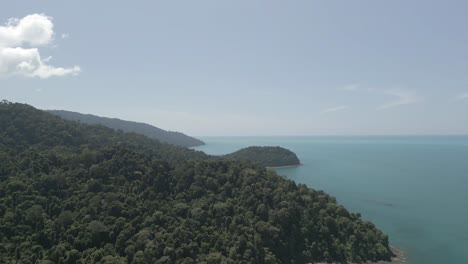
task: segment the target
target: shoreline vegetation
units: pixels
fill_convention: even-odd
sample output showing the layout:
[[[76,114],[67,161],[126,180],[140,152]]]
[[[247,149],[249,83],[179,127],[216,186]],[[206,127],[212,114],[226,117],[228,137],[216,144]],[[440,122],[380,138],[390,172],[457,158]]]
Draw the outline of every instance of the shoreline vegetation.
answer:
[[[205,144],[202,140],[192,137],[180,132],[174,131],[170,131],[162,129],[146,123],[124,120],[116,118],[103,117],[94,115],[62,110],[44,110],[47,112],[60,117],[64,119],[92,125],[101,125],[116,130],[121,130],[127,133],[135,133],[144,135],[150,138],[159,140],[161,142],[175,145],[183,147],[194,147],[201,146]]]
[[[0,233],[0,263],[146,263],[169,264],[222,263],[304,263],[323,262],[334,263],[365,263],[370,260],[390,260],[393,256],[388,237],[372,223],[361,218],[361,214],[350,212],[336,201],[335,197],[290,180],[259,166],[301,164],[293,152],[277,147],[251,147],[236,153],[242,159],[228,158],[216,158],[199,151],[160,142],[141,135],[114,130],[103,126],[83,124],[66,120],[27,105],[2,101],[0,105],[0,118],[2,125],[0,129]]]
[[[395,256],[393,257],[391,262],[376,262],[379,264],[391,263],[395,264],[399,264],[406,263],[407,261],[407,253],[398,248],[393,246],[390,246],[391,251],[393,252]]]
[[[257,164],[265,168],[274,167],[278,167],[295,166],[300,164],[300,161],[296,154],[290,150],[282,147],[276,146],[251,146],[246,148],[241,149],[232,153],[220,156],[222,158],[232,159],[242,161],[249,161]]]
[[[302,164],[295,164],[297,165],[293,165],[277,166],[270,166],[264,167],[267,169],[274,170],[281,169],[292,168],[296,168],[304,165]]]
[[[120,130],[127,133],[133,133],[140,134],[158,140],[162,143],[166,143],[189,148],[205,145],[205,142],[182,133],[164,130],[145,123],[123,120],[116,118],[111,118],[63,110],[46,110],[46,112],[55,115],[64,119],[81,123],[92,125],[101,125],[118,131]],[[224,158],[230,158],[238,160],[248,160],[270,169],[278,169],[298,166],[300,162],[295,153],[285,148],[269,146],[251,146],[219,157]]]
[[[389,246],[394,255],[391,259],[391,261],[380,261],[374,262],[370,261],[366,262],[362,262],[365,264],[406,264],[407,260],[406,253],[398,248],[393,246]],[[310,264],[329,264],[331,263],[323,262],[318,262],[314,263],[307,263]],[[346,264],[360,264],[358,263],[350,262]],[[330,264],[340,264],[342,263],[334,262]]]

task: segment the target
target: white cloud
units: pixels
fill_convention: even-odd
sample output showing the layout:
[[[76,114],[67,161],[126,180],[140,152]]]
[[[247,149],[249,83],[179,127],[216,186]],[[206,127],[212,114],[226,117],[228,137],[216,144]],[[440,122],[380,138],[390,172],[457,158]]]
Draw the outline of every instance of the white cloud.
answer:
[[[356,91],[360,89],[360,85],[358,84],[349,84],[351,85],[346,85],[342,87],[338,88],[341,90],[346,91]]]
[[[38,77],[43,79],[55,76],[75,75],[80,72],[80,68],[76,66],[69,68],[55,67],[47,64],[51,58],[41,59],[40,53],[37,47],[51,45],[54,37],[52,18],[41,14],[32,14],[20,19],[12,18],[4,26],[0,26],[0,77],[5,77],[17,75],[32,77]],[[29,45],[26,47],[20,47],[24,45]]]
[[[64,39],[68,39],[70,36],[70,34],[68,33],[63,33],[62,35],[61,33],[61,38]]]
[[[365,87],[364,87],[359,84],[350,84],[338,88],[338,90],[340,90],[350,92],[371,92],[375,90],[373,88]]]
[[[397,97],[397,99],[386,103],[377,108],[381,110],[399,106],[403,105],[407,105],[417,103],[419,100],[417,96],[412,92],[407,90],[399,89],[391,89],[393,90],[388,90],[384,92],[387,95],[394,96],[392,97]]]
[[[345,105],[341,105],[343,106],[338,106],[330,108],[325,109],[321,111],[322,114],[334,112],[341,111],[349,108],[349,106]]]
[[[0,46],[7,47],[16,46],[20,46],[24,44],[29,44],[32,46],[36,46],[47,45],[52,41],[54,33],[53,32],[53,27],[52,18],[41,14],[32,14],[20,19],[12,18],[7,22],[5,26],[0,26]]]

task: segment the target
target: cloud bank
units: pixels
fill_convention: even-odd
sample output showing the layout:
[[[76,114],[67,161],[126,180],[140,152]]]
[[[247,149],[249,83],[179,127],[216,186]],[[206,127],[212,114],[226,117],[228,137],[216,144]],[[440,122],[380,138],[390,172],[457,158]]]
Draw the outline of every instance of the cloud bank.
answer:
[[[392,90],[388,90],[384,92],[386,94],[395,97],[397,97],[397,99],[386,103],[377,108],[381,110],[399,106],[403,105],[407,105],[416,103],[420,100],[415,96],[415,94],[410,91],[399,89],[394,89]]]
[[[7,77],[17,75],[31,77],[36,77],[44,79],[56,76],[76,75],[82,70],[77,66],[67,68],[57,67],[46,64],[51,58],[42,59],[38,48],[52,44],[54,35],[52,18],[41,14],[32,14],[20,19],[13,18],[8,20],[6,24],[0,27],[0,77]]]

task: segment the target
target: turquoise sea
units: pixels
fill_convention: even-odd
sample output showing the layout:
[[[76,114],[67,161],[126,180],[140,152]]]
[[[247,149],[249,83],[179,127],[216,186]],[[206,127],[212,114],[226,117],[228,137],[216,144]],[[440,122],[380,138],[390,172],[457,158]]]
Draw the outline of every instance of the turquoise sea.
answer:
[[[201,138],[208,144],[195,148],[210,154],[226,154],[248,146],[278,145],[293,150],[304,165],[296,168],[280,169],[276,171],[299,183],[306,183],[309,187],[322,190],[336,197],[338,201],[352,211],[361,213],[363,218],[372,222],[390,236],[391,244],[406,252],[409,264],[459,264],[468,263],[468,137],[432,136],[413,136],[383,137],[379,136],[361,137],[326,137],[313,136],[309,137],[209,137]]]

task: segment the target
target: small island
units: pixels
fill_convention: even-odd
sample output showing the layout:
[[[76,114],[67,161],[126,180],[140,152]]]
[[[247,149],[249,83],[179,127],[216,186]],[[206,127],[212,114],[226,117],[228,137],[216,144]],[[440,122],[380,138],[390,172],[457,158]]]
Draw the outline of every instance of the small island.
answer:
[[[263,167],[272,168],[288,167],[293,166],[300,166],[300,161],[295,153],[285,148],[277,146],[251,146],[223,156],[224,158],[245,161],[250,161],[259,165]]]

